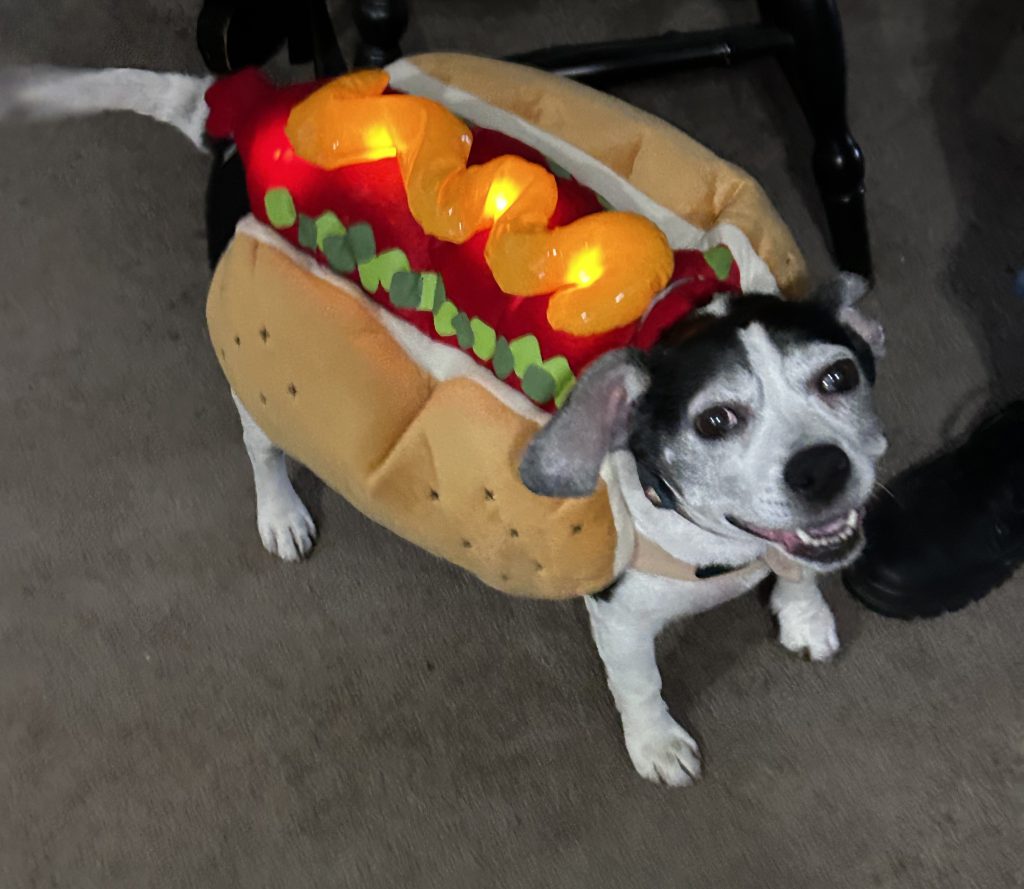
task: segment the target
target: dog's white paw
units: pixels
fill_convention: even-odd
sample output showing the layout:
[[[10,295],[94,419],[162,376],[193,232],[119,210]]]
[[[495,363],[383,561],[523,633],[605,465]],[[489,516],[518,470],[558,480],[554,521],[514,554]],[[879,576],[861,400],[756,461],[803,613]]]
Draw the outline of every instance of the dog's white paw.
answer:
[[[779,641],[786,649],[814,661],[829,661],[839,650],[840,646],[833,614],[823,599],[816,602],[796,602],[782,607],[777,613],[779,628]]]
[[[257,521],[260,537],[267,551],[287,561],[298,561],[310,552],[316,537],[316,527],[308,511],[296,493],[289,489],[258,501],[257,510]]]
[[[675,787],[689,786],[700,776],[701,768],[699,749],[695,740],[666,713],[656,719],[624,726],[625,743],[630,757],[637,772],[643,777],[653,782]]]

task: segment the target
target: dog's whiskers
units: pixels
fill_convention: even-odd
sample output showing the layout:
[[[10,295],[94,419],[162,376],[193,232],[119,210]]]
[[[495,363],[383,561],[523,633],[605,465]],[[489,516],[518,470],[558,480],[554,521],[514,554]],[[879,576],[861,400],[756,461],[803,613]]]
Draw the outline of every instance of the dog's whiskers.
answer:
[[[884,484],[882,482],[876,481],[874,487],[878,490],[882,491],[889,495],[893,500],[898,502],[896,495]]]

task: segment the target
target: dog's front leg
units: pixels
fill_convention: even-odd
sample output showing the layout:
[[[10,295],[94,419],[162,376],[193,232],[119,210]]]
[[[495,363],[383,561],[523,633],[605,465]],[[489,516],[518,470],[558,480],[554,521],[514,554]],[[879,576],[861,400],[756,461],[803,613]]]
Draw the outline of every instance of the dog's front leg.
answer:
[[[816,576],[805,569],[801,580],[794,581],[778,578],[776,586],[771,595],[770,606],[778,621],[780,643],[789,650],[805,656],[814,661],[827,661],[839,651],[839,643],[833,614],[818,588]]]
[[[284,453],[274,445],[232,391],[243,429],[243,441],[253,469],[257,506],[257,525],[263,545],[270,553],[288,561],[298,561],[311,550],[316,534],[315,525],[308,511],[295,491],[288,476]]]
[[[643,581],[636,576],[627,574],[619,583],[608,601],[589,596],[587,603],[594,640],[605,667],[608,684],[621,718],[627,750],[637,772],[644,778],[674,786],[690,785],[700,774],[700,758],[697,743],[671,716],[661,695],[661,679],[655,656],[655,638],[665,622],[664,617],[638,605],[635,586]]]

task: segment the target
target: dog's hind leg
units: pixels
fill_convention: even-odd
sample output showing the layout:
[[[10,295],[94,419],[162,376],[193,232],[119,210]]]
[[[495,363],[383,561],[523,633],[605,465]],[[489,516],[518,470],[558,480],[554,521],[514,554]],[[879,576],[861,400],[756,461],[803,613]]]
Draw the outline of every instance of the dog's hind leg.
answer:
[[[258,531],[264,546],[270,553],[288,561],[300,561],[311,549],[316,536],[316,528],[308,511],[295,491],[289,478],[283,451],[274,445],[232,391],[242,426],[244,444],[253,468],[256,497]]]

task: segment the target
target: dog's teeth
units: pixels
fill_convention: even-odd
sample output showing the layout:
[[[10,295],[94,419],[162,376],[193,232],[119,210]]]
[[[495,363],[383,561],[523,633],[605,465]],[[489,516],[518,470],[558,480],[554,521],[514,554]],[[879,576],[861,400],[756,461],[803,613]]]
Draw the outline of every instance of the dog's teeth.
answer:
[[[846,542],[854,535],[859,516],[855,509],[846,518],[844,526],[834,534],[816,536],[803,529],[797,529],[795,533],[798,539],[802,544],[815,548],[822,548],[833,547]]]

